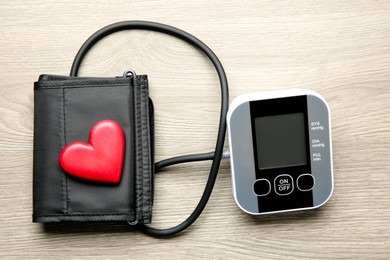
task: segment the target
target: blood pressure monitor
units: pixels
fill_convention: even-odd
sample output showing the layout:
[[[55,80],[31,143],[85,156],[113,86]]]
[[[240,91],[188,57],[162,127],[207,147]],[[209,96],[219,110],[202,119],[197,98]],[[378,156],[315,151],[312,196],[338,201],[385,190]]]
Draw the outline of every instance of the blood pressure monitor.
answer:
[[[322,206],[331,196],[333,189],[332,156],[330,122],[330,113],[326,101],[317,93],[313,91],[300,89],[252,93],[239,96],[232,103],[227,116],[233,189],[235,199],[238,205],[243,211],[254,215],[310,209]]]

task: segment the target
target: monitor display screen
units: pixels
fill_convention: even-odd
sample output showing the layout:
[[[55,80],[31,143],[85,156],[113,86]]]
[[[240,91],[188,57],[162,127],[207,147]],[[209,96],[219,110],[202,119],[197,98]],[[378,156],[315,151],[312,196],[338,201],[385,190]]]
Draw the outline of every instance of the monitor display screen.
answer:
[[[267,169],[296,166],[307,164],[306,138],[305,129],[305,119],[303,113],[292,113],[290,114],[285,114],[260,117],[255,118],[255,131],[257,155],[257,164],[260,170]]]

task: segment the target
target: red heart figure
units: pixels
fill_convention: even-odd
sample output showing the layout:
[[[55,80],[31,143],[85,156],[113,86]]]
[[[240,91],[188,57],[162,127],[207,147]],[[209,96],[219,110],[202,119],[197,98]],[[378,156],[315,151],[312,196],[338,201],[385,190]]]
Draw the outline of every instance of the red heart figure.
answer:
[[[112,120],[103,120],[96,123],[91,129],[89,137],[89,143],[79,142],[73,142],[64,147],[60,154],[59,159],[60,165],[64,171],[74,176],[88,180],[112,183],[118,183],[121,177],[124,157],[124,134],[120,125]]]

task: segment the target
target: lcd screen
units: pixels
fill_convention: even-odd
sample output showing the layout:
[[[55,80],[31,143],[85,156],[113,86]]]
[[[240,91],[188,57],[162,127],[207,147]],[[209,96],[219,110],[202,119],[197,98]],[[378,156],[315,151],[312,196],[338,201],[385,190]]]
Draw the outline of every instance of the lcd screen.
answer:
[[[255,118],[255,130],[257,154],[257,163],[260,170],[267,169],[305,165],[307,162],[306,145],[305,124],[304,113],[290,113],[292,114],[287,114],[259,117]]]

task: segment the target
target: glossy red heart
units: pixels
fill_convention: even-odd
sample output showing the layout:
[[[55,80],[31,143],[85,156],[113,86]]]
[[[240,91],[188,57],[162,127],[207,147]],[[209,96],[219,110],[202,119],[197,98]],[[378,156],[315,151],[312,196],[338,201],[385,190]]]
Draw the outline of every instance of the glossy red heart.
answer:
[[[118,183],[121,177],[124,157],[124,134],[120,125],[112,120],[102,120],[95,124],[91,129],[88,143],[80,142],[73,142],[64,147],[60,154],[59,159],[60,165],[64,171],[74,176],[88,180],[113,183]]]

